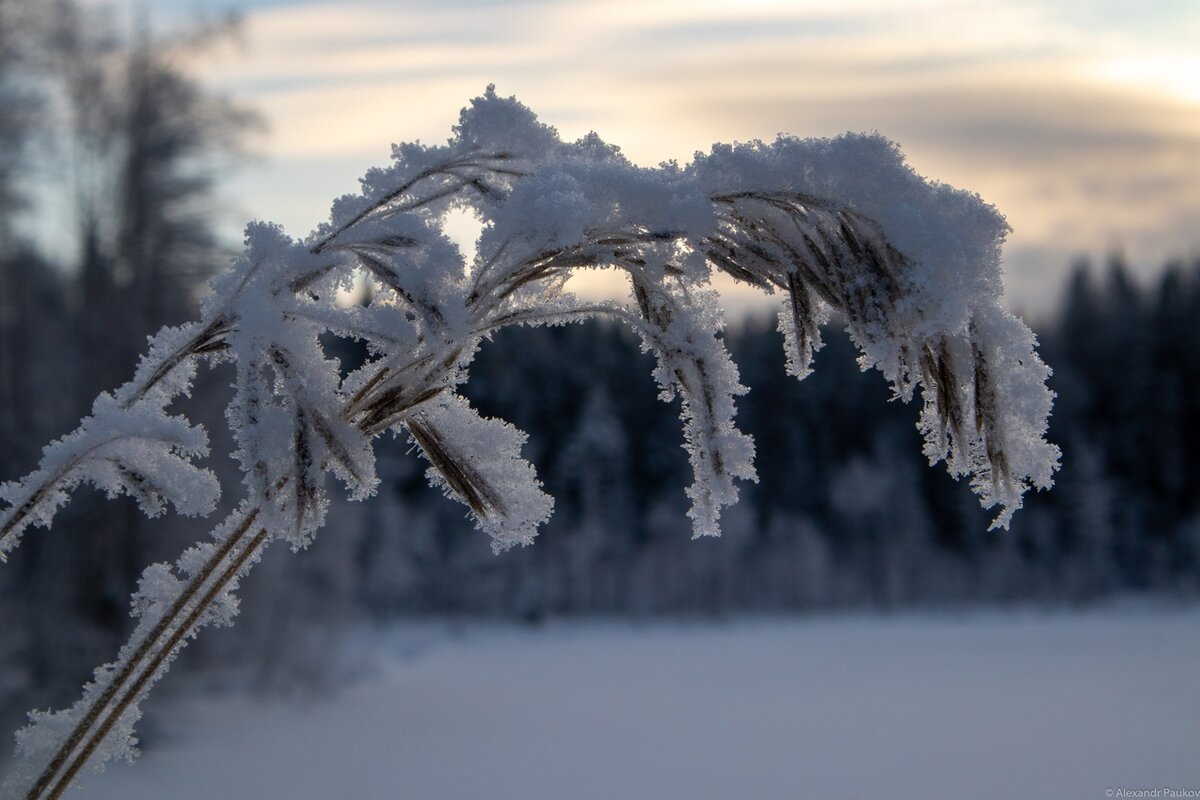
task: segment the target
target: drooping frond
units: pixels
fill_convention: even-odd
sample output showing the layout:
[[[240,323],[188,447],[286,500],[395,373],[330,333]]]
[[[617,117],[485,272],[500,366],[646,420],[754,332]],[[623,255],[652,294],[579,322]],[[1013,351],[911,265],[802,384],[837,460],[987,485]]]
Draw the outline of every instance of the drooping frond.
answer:
[[[949,327],[935,316],[938,299],[928,270],[893,246],[881,225],[848,207],[800,193],[751,191],[714,196],[721,219],[720,231],[708,238],[706,255],[716,267],[737,279],[785,294],[785,305],[780,315],[789,371],[800,379],[808,375],[814,351],[821,346],[820,329],[833,312],[845,321],[851,335],[863,350],[863,366],[878,366],[892,384],[895,395],[907,401],[919,385],[925,401],[919,425],[926,438],[925,452],[932,463],[945,459],[953,476],[969,475],[985,506],[1002,505],[996,524],[1006,525],[1028,485],[1047,489],[1057,457],[1055,449],[1042,440],[1051,399],[1043,384],[1050,373],[1034,352],[1034,341],[1026,328],[986,296],[969,303],[965,321]]]
[[[1059,451],[1043,439],[1052,398],[1031,331],[1001,307],[999,251],[1008,227],[1000,213],[973,194],[926,181],[906,166],[896,146],[877,135],[718,146],[686,166],[637,167],[593,134],[568,144],[515,99],[501,99],[491,89],[466,108],[446,145],[396,145],[391,166],[368,172],[359,194],[335,200],[329,221],[301,240],[268,223],[248,226],[244,253],[212,285],[197,323],[157,334],[131,382],[101,399],[79,429],[48,447],[36,472],[0,488],[0,557],[34,522],[46,525],[81,480],[135,496],[150,515],[171,504],[184,513],[207,513],[217,502],[216,478],[194,464],[207,450],[205,431],[166,410],[189,386],[199,360],[231,361],[237,373],[227,413],[248,498],[207,543],[187,552],[175,565],[148,568],[134,603],[143,623],[116,661],[99,669],[79,705],[59,714],[41,714],[21,736],[22,759],[4,791],[33,799],[58,797],[83,765],[127,752],[138,703],[199,625],[229,620],[236,608],[232,589],[269,542],[305,546],[325,519],[327,474],[361,499],[378,484],[371,441],[388,432],[408,438],[427,461],[430,481],[465,504],[497,550],[530,542],[553,506],[521,450],[525,435],[506,422],[478,416],[458,390],[483,339],[506,326],[562,324],[602,316],[631,327],[656,359],[655,376],[664,399],[679,398],[693,482],[687,491],[695,534],[716,534],[722,509],[737,501],[740,480],[754,480],[754,442],[736,427],[736,398],[746,391],[721,337],[723,318],[710,282],[715,270],[784,298],[780,319],[792,374],[806,376],[824,323],[836,314],[861,350],[861,366],[879,368],[903,401],[920,389],[926,456],[970,480],[985,506],[1001,505],[996,523],[1004,526],[1028,489],[1049,487]],[[632,304],[583,301],[565,290],[569,277],[584,269],[613,269],[629,283]],[[471,264],[444,232],[445,212],[469,207],[484,224]],[[329,332],[365,341],[367,362],[344,377],[319,342]],[[373,288],[370,305],[348,306],[340,299],[366,282]]]

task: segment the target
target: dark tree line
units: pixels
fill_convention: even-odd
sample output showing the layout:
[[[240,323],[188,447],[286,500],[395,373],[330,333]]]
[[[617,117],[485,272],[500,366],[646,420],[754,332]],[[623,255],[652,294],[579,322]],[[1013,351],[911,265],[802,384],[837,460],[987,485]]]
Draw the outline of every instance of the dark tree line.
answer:
[[[1200,588],[1200,432],[1200,266],[1170,267],[1152,288],[1140,288],[1116,261],[1101,278],[1083,265],[1072,274],[1060,311],[1039,333],[1058,397],[1050,437],[1064,448],[1064,465],[1054,491],[1031,497],[1009,531],[987,531],[990,518],[965,487],[923,463],[913,407],[892,401],[878,375],[858,371],[853,345],[832,325],[812,376],[800,383],[783,374],[781,339],[768,320],[745,321],[727,334],[750,393],[739,402],[741,424],[756,437],[759,483],[747,485],[719,540],[690,541],[684,516],[687,465],[674,409],[657,400],[646,357],[622,331],[601,325],[508,333],[484,347],[468,390],[482,410],[512,420],[531,434],[529,451],[556,502],[556,513],[533,547],[494,558],[455,510],[424,485],[421,466],[398,441],[380,451],[391,476],[374,503],[346,510],[346,526],[323,537],[344,551],[341,567],[354,570],[351,606],[380,616],[426,613],[519,616],[770,611],[1009,602],[1081,603],[1132,590],[1193,594]]]

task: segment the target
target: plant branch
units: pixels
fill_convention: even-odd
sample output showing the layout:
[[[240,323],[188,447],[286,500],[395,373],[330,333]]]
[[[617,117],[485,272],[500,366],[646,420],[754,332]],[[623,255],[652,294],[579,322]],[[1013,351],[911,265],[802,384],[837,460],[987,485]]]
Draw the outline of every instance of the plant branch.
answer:
[[[258,517],[259,511],[255,509],[244,514],[242,520],[175,599],[170,608],[141,642],[103,692],[99,695],[62,744],[26,796],[27,800],[39,800],[43,797],[57,797],[71,780],[69,776],[59,781],[49,795],[43,794],[77,748],[83,745],[82,757],[77,757],[68,768],[67,774],[72,777],[137,694],[124,691],[128,685],[144,686],[146,674],[153,674],[153,665],[162,663],[171,647],[161,647],[163,640],[178,643],[188,631],[188,620],[195,621],[212,602],[218,592],[208,591],[186,618],[183,626],[178,625],[190,604],[222,563],[242,542]],[[119,694],[123,694],[112,711],[101,721],[101,716]],[[213,586],[222,586],[228,583],[228,573],[224,573]],[[235,559],[235,563],[243,563],[248,549]],[[143,671],[143,664],[151,664],[150,673]]]

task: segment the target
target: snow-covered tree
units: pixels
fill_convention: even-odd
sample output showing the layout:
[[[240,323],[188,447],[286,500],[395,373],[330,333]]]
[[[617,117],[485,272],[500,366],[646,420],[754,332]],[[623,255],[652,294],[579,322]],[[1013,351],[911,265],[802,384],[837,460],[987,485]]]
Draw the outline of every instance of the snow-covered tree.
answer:
[[[247,227],[244,254],[212,283],[198,321],[155,334],[130,383],[100,396],[77,430],[46,447],[36,472],[0,488],[0,555],[32,524],[49,525],[74,488],[86,480],[111,495],[129,493],[151,517],[170,505],[183,514],[209,514],[221,493],[216,477],[195,463],[208,450],[205,430],[169,410],[174,399],[188,393],[200,361],[231,362],[236,370],[235,396],[226,413],[244,476],[245,499],[206,541],[185,552],[176,564],[147,567],[132,603],[140,625],[115,662],[101,667],[75,707],[56,713],[37,712],[18,736],[19,758],[4,791],[13,796],[57,798],[85,765],[132,753],[139,703],[199,626],[228,623],[236,613],[235,586],[269,543],[305,547],[325,520],[327,472],[360,499],[373,493],[377,480],[371,441],[385,432],[409,439],[428,462],[428,479],[467,507],[497,552],[531,542],[553,503],[521,455],[524,434],[505,422],[480,416],[459,392],[479,343],[503,327],[554,325],[602,316],[628,325],[657,360],[656,377],[664,399],[679,398],[693,478],[688,515],[695,536],[718,534],[721,510],[737,501],[739,481],[755,480],[753,441],[734,426],[735,399],[745,391],[720,337],[722,317],[710,280],[715,270],[784,298],[780,318],[791,373],[803,378],[820,343],[820,325],[837,311],[861,351],[860,365],[879,368],[901,400],[921,389],[925,455],[970,480],[985,506],[999,506],[995,524],[1005,526],[1027,489],[1049,487],[1059,452],[1042,438],[1052,399],[1031,332],[1000,306],[999,248],[1008,227],[1001,215],[975,195],[926,181],[905,165],[897,146],[876,134],[715,147],[688,163],[641,169],[593,134],[568,144],[516,100],[499,98],[491,88],[466,109],[446,145],[398,144],[390,166],[368,171],[359,194],[337,199],[329,221],[301,240],[265,222]],[[582,269],[611,269],[626,277],[632,300],[627,304],[587,301],[565,290],[567,279]],[[484,225],[470,264],[442,228],[450,209],[469,209]],[[326,332],[363,340],[371,358],[344,377],[319,342]],[[375,288],[371,304],[347,307],[337,299],[366,278]]]

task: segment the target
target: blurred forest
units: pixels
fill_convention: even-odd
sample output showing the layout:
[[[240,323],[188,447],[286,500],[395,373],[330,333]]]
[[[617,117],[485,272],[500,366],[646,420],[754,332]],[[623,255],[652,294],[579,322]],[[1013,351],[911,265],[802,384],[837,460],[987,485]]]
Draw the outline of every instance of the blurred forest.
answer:
[[[467,393],[485,413],[507,418],[531,435],[528,450],[557,506],[536,545],[496,557],[457,506],[426,485],[423,465],[405,440],[386,438],[377,444],[383,485],[371,502],[338,504],[313,548],[299,556],[277,551],[246,582],[239,626],[208,638],[182,661],[184,671],[236,660],[266,682],[317,671],[328,635],[356,623],[424,615],[538,620],[563,615],[701,615],[996,604],[1079,604],[1133,591],[1192,598],[1200,591],[1200,263],[1168,265],[1152,287],[1135,283],[1119,257],[1101,268],[1075,265],[1057,314],[1037,327],[1057,399],[1050,436],[1065,452],[1055,490],[1032,497],[1009,531],[993,531],[969,489],[923,463],[914,407],[892,402],[879,374],[859,372],[852,344],[831,324],[813,375],[801,383],[784,373],[782,342],[772,319],[733,323],[726,336],[751,393],[740,400],[740,424],[757,439],[759,484],[743,486],[743,501],[725,515],[723,538],[691,541],[683,489],[690,481],[676,409],[658,400],[650,360],[622,330],[600,324],[507,332],[486,346],[474,367]],[[213,186],[254,117],[207,93],[186,69],[187,58],[230,30],[224,23],[165,37],[103,24],[70,3],[0,0],[0,423],[0,479],[16,479],[34,466],[41,446],[71,429],[98,393],[126,381],[149,332],[191,318],[205,278],[229,260],[214,232]],[[0,574],[0,704],[56,706],[72,698],[94,665],[111,658],[131,627],[127,600],[147,562],[171,559],[208,529],[205,520],[144,520],[132,501],[81,490],[52,531],[33,530]],[[221,430],[230,374],[218,369],[203,373],[188,412],[208,425],[214,446],[210,464],[231,488],[240,481]],[[20,221],[42,210],[48,186],[71,213],[54,254],[35,244]],[[330,340],[327,346],[349,367],[365,355],[354,341]]]

